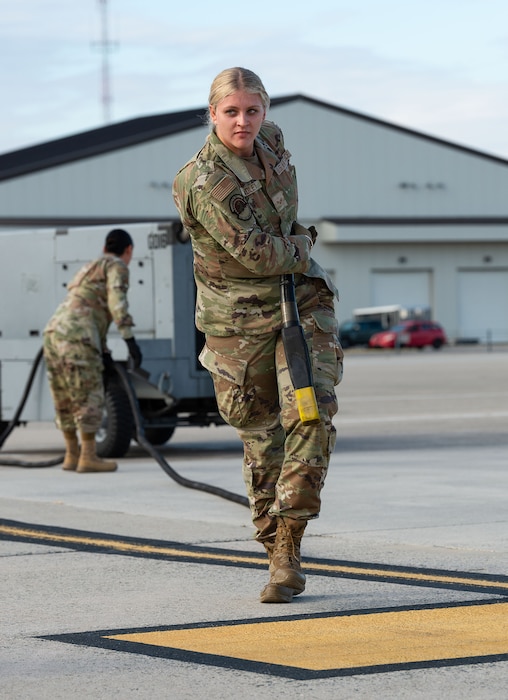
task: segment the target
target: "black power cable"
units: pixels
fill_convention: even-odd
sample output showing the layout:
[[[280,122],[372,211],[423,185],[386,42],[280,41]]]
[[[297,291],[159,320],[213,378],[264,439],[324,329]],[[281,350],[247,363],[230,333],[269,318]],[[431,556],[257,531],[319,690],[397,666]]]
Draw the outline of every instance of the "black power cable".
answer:
[[[144,430],[140,416],[139,405],[133,388],[127,373],[123,366],[115,362],[115,369],[120,378],[125,389],[131,406],[132,413],[134,417],[136,430],[136,440],[157,462],[165,472],[169,476],[179,484],[185,487],[199,490],[213,494],[245,506],[249,507],[248,498],[205,483],[187,479],[176,472],[165,460],[162,456],[145,437]]]
[[[41,347],[35,359],[20,402],[16,411],[13,417],[4,431],[0,436],[0,449],[17,424],[18,426],[18,421],[24,408],[36,373],[43,356],[43,351]],[[40,468],[54,466],[60,464],[65,460],[63,456],[56,459],[38,462],[28,462],[20,460],[12,460],[0,458],[0,465],[5,466],[13,466],[27,468]]]
[[[114,367],[121,380],[127,394],[135,422],[136,432],[136,440],[157,462],[169,477],[182,486],[206,492],[248,507],[248,499],[244,496],[239,495],[217,487],[183,477],[170,466],[163,457],[149,442],[145,437],[139,406],[136,396],[127,372],[121,364],[115,362]],[[5,430],[0,436],[0,448],[17,424],[25,405],[38,367],[43,357],[42,347],[35,359],[20,403],[14,416]],[[37,468],[54,466],[63,462],[64,456],[57,459],[34,463],[15,460],[5,460],[0,457],[0,465],[9,466]]]

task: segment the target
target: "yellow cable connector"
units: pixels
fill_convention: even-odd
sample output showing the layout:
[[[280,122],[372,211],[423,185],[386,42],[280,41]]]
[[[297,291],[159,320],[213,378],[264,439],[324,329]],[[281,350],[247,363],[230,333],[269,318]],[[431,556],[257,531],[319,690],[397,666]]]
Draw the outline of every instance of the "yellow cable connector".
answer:
[[[314,388],[311,386],[294,390],[295,397],[301,421],[306,425],[320,423],[320,418],[315,393]]]

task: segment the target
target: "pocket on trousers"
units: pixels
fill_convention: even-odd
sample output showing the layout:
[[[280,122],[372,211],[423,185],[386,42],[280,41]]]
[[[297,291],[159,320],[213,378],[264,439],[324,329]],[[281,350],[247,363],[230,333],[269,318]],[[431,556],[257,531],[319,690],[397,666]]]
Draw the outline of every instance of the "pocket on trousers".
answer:
[[[338,339],[338,322],[335,316],[321,312],[317,311],[312,313],[315,324],[323,333],[335,335]]]
[[[228,424],[236,428],[243,427],[247,418],[246,413],[246,398],[244,385],[248,364],[245,360],[224,356],[210,349],[206,344],[199,356],[200,363],[211,373],[213,381],[219,413]]]
[[[343,365],[344,353],[339,338],[338,321],[334,315],[318,312],[313,312],[312,316],[314,320],[315,326],[320,332],[330,337],[330,349],[333,348],[336,364],[336,370],[334,378],[334,385],[338,385],[342,381],[343,375]]]
[[[213,375],[217,375],[239,386],[244,384],[248,363],[243,360],[222,355],[211,349],[205,344],[199,356],[199,360],[203,366]]]

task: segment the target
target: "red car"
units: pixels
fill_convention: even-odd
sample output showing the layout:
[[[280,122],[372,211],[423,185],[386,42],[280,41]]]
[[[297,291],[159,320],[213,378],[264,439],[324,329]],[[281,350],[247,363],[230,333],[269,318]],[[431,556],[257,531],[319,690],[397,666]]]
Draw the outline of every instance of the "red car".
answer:
[[[374,334],[369,341],[369,347],[378,348],[411,347],[422,348],[426,346],[431,346],[437,350],[447,343],[447,337],[442,327],[438,324],[431,321],[410,320],[401,323],[387,330]]]

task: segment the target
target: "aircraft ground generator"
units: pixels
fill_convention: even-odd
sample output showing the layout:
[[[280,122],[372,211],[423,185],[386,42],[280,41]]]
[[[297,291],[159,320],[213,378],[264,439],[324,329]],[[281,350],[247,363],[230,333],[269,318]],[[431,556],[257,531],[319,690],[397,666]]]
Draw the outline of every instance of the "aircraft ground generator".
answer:
[[[44,327],[65,295],[67,285],[81,266],[101,255],[106,235],[111,229],[119,227],[128,231],[134,240],[134,252],[130,267],[129,310],[135,322],[134,333],[143,354],[142,369],[130,373],[143,423],[145,437],[152,445],[161,445],[168,441],[178,426],[207,426],[224,424],[218,412],[211,377],[197,360],[205,339],[194,325],[195,295],[191,243],[183,236],[180,222],[156,222],[143,224],[104,225],[87,227],[0,231],[0,286],[2,301],[0,308],[0,433],[12,422],[41,347]],[[103,423],[97,435],[98,453],[103,457],[121,457],[126,453],[135,434],[135,425],[131,405],[121,381],[113,377],[107,384]],[[43,359],[33,377],[30,392],[17,424],[54,420],[54,411]],[[127,366],[127,348],[112,322],[107,342],[114,360]]]

